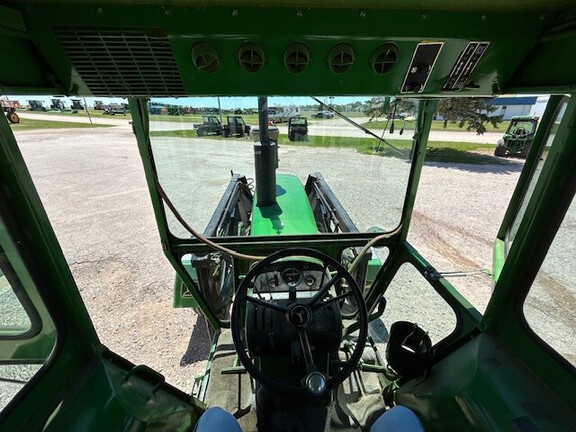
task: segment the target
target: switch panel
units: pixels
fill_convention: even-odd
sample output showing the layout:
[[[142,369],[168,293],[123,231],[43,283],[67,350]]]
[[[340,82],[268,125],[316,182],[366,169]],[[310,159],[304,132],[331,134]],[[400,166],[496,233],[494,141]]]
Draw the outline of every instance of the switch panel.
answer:
[[[472,73],[476,67],[484,53],[487,49],[489,45],[489,42],[469,42],[467,46],[460,55],[452,70],[446,83],[443,88],[444,91],[460,91],[469,83]]]
[[[423,92],[433,69],[444,42],[423,42],[417,45],[401,89],[401,93],[419,93]]]

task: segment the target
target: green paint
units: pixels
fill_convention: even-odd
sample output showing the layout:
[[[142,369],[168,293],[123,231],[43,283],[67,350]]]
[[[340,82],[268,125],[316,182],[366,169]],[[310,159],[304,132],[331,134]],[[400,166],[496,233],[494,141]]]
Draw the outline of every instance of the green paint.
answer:
[[[122,1],[82,2],[10,1],[0,8],[0,57],[5,67],[0,70],[0,94],[86,94],[103,88],[82,78],[53,32],[60,27],[123,32],[134,29],[168,38],[173,57],[175,78],[185,95],[359,95],[398,94],[415,46],[426,39],[445,43],[422,94],[409,95],[426,98],[499,94],[516,88],[543,93],[575,92],[576,63],[569,59],[575,40],[572,3],[566,0],[517,2],[441,0],[437,2],[362,0],[358,3],[323,0],[285,2],[274,0],[265,5],[259,0],[126,3]],[[484,319],[446,279],[429,277],[428,282],[458,315],[458,329],[438,345],[434,365],[427,379],[403,384],[396,401],[414,407],[428,431],[533,429],[566,430],[572,426],[576,408],[574,368],[562,362],[525,327],[521,305],[574,192],[576,181],[576,130],[576,100],[571,100],[504,264],[504,231],[514,219],[527,182],[521,181],[498,236],[494,275],[498,280]],[[154,397],[149,396],[158,376],[140,368],[144,375],[125,376],[131,365],[107,352],[101,345],[6,121],[0,117],[0,244],[6,252],[24,293],[36,311],[37,333],[26,340],[2,339],[0,357],[3,361],[39,359],[51,361],[26,388],[26,395],[2,413],[0,430],[161,430],[150,417],[165,411],[177,421],[180,411],[191,415],[176,425],[165,420],[163,430],[191,429],[195,420],[188,398],[172,390],[163,404],[164,388]],[[252,235],[266,237],[219,240],[238,251],[263,253],[298,243],[337,254],[343,247],[363,244],[368,235],[311,236],[318,233],[303,186],[295,176],[278,175],[278,205],[253,209]],[[131,102],[135,130],[163,246],[180,279],[192,281],[195,275],[181,260],[182,255],[206,248],[194,239],[174,239],[167,230],[165,209],[154,184],[156,172],[149,146],[148,121],[144,98],[165,94],[162,85],[170,79],[154,71],[136,79],[128,90],[98,90],[108,96],[136,95],[143,98]],[[409,262],[424,275],[430,275],[428,262],[406,241],[426,150],[432,114],[435,102],[425,102],[420,112],[411,175],[400,231],[382,242],[391,252],[367,296],[368,308],[374,307],[401,266]],[[470,79],[470,86],[457,93],[441,91],[454,63],[469,41],[490,41],[490,47]],[[197,69],[190,60],[191,47],[199,40],[212,44],[220,56],[219,68],[210,74]],[[238,47],[248,40],[261,46],[266,60],[261,72],[242,71],[238,61]],[[327,55],[336,43],[347,42],[354,50],[355,62],[346,73],[333,73],[327,67]],[[307,46],[311,62],[302,73],[289,73],[283,65],[285,47],[296,41]],[[400,57],[386,74],[376,74],[369,61],[383,43],[395,44]],[[124,79],[148,70],[149,55],[123,68]],[[201,297],[194,298],[215,329],[220,323]],[[122,65],[133,52],[123,51],[112,63]],[[240,278],[249,262],[238,260],[236,278]],[[526,161],[525,173],[536,159],[535,153]],[[421,314],[434,313],[430,308],[422,308]]]
[[[256,206],[257,198],[254,199],[252,227],[251,236],[265,236],[307,234],[318,234],[319,232],[304,188],[300,181],[296,176],[283,174],[278,174],[276,179],[277,185],[277,195],[276,193],[277,204],[273,206],[261,207]]]

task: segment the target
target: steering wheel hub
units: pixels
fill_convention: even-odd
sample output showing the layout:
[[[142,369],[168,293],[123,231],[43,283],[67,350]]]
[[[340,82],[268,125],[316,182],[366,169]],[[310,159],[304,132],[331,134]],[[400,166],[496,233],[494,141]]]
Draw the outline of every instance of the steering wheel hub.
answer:
[[[312,318],[312,312],[310,308],[306,304],[300,303],[294,303],[288,307],[287,318],[288,322],[293,326],[297,328],[305,328]]]

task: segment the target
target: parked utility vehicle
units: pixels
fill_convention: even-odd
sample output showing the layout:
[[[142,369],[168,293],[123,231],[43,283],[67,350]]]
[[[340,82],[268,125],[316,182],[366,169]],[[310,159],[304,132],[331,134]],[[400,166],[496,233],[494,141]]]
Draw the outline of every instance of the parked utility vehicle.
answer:
[[[226,116],[227,123],[222,126],[222,135],[225,137],[244,137],[249,135],[250,131],[250,126],[245,123],[244,119],[240,116],[232,115]]]
[[[334,113],[330,111],[319,111],[311,115],[312,118],[321,119],[329,119],[334,118]]]
[[[539,119],[538,117],[530,116],[517,116],[512,118],[504,135],[498,142],[494,154],[496,156],[519,155],[523,158],[526,158],[533,143],[537,128]]]
[[[290,141],[308,141],[308,125],[306,117],[298,116],[290,119],[288,123],[288,137]]]
[[[127,109],[125,105],[124,104],[116,103],[111,103],[109,104],[104,106],[103,113],[104,114],[113,116],[117,114],[126,115]]]
[[[198,136],[215,135],[222,135],[222,126],[220,120],[215,116],[206,115],[202,117],[203,123],[195,125],[193,126],[196,130]]]

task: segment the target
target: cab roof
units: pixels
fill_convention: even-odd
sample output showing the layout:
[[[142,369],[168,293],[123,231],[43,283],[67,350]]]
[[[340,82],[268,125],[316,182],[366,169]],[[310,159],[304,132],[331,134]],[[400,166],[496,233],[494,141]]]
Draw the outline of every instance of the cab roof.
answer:
[[[399,95],[404,97],[493,95],[508,92],[560,93],[569,91],[576,83],[576,61],[571,53],[576,43],[576,8],[573,1],[464,1],[444,0],[432,2],[416,0],[390,1],[363,0],[354,2],[320,0],[304,1],[141,1],[34,1],[12,0],[0,7],[0,61],[11,66],[0,69],[0,94],[55,94],[95,96],[280,95]]]

